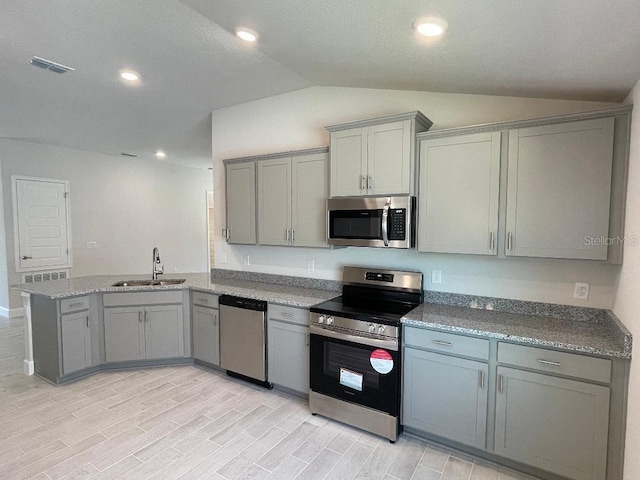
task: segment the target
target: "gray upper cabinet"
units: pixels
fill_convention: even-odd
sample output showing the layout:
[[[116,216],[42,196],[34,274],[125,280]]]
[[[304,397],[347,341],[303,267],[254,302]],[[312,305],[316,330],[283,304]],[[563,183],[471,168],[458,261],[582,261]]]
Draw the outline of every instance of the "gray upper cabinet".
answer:
[[[623,260],[624,217],[629,145],[630,107],[616,107],[597,111],[553,117],[432,131],[417,135],[420,151],[418,251],[429,252],[494,255],[502,257],[532,257],[603,260],[619,265]]]
[[[326,211],[327,187],[327,154],[325,149],[315,149],[306,151],[292,152],[287,156],[257,160],[258,178],[258,242],[262,245],[284,245],[314,247],[326,247]]]
[[[609,418],[609,388],[603,386],[500,366],[497,370],[498,378],[498,390],[496,401],[495,453],[575,480],[604,480],[606,476],[608,422]]]
[[[326,202],[328,195],[328,156],[326,152],[292,157],[292,195],[291,212],[292,244],[296,246],[313,247],[327,247],[326,218]]]
[[[331,197],[346,196],[403,194],[411,195],[415,193],[415,133],[427,130],[432,124],[420,111],[410,113],[326,127],[331,133],[330,159],[331,165]]]
[[[256,244],[256,229],[255,162],[245,162],[225,164],[226,180],[226,228],[223,233],[228,243],[243,244]]]
[[[614,134],[614,117],[608,117],[572,122],[513,129],[509,133],[506,233],[506,255],[511,256],[543,257],[600,260],[607,260],[607,244],[590,240],[609,237],[609,222]]]
[[[259,243],[265,245],[289,245],[291,236],[291,157],[276,158],[257,162],[258,176],[258,207]]]
[[[420,178],[418,250],[422,252],[431,252],[496,255],[497,251],[501,143],[501,132],[497,131],[422,140],[420,144]]]

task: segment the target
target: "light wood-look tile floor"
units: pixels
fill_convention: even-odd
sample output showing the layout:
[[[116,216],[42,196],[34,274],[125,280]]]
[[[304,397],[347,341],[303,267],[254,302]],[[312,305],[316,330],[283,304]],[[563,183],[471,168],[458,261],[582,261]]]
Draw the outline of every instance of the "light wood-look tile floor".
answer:
[[[9,360],[0,354],[0,479],[7,479],[182,479],[283,479],[484,480],[509,480],[530,478],[455,452],[402,435],[395,444],[357,429],[310,414],[305,401],[274,390],[269,391],[196,366],[183,366],[101,373],[68,385],[55,387],[39,379],[14,372],[21,369],[22,358]],[[0,346],[3,350],[10,342],[4,334],[11,322],[0,323]],[[21,335],[14,335],[13,341],[23,343]]]

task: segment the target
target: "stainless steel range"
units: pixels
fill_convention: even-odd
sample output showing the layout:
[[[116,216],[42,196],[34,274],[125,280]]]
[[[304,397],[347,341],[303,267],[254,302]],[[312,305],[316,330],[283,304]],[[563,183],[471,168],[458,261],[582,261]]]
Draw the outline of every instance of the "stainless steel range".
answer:
[[[312,413],[329,417],[385,437],[394,442],[399,432],[400,390],[401,385],[400,318],[422,302],[422,273],[346,266],[343,271],[343,295],[312,307],[310,331],[310,384],[309,405]]]

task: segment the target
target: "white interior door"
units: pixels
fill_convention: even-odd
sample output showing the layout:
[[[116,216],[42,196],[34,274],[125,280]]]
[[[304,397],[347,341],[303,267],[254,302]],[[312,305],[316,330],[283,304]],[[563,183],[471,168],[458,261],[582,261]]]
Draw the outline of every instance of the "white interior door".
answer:
[[[38,179],[30,179],[14,177],[14,187],[16,246],[16,270],[21,271],[48,268],[70,267],[69,240],[68,205],[67,193],[69,188],[69,183],[65,181]]]

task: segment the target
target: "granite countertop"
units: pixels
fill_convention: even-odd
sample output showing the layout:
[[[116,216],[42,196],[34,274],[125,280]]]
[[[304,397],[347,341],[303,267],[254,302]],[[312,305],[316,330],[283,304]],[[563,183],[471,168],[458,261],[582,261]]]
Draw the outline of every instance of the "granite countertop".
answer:
[[[548,347],[609,357],[631,358],[631,335],[615,316],[610,311],[604,311],[603,320],[599,322],[503,312],[429,303],[424,303],[403,317],[402,322],[407,325],[438,330],[447,332],[501,339],[543,347]]]
[[[510,307],[526,308],[520,312],[491,310],[427,302],[414,309],[402,318],[403,324],[448,332],[500,339],[543,347],[548,347],[608,357],[631,358],[632,337],[628,330],[610,311],[594,309],[578,309],[572,312],[577,307],[555,306],[560,308],[553,309],[554,305],[512,301],[506,301]],[[112,287],[113,283],[122,280],[148,279],[149,275],[126,275],[90,276],[38,283],[14,285],[14,289],[55,299],[60,299],[94,293],[182,290],[186,289],[217,294],[225,294],[261,300],[273,303],[307,308],[340,295],[337,282],[332,283],[315,280],[306,283],[294,277],[282,277],[265,274],[253,274],[248,277],[236,272],[229,272],[227,277],[211,277],[210,273],[198,273],[163,275],[161,279],[186,278],[185,284],[176,285],[125,287]],[[500,305],[500,299],[488,299],[496,305]],[[548,316],[551,311],[557,316]],[[576,318],[568,318],[575,313]],[[542,312],[547,315],[536,314]]]
[[[160,279],[182,278],[186,279],[185,283],[177,285],[112,287],[113,283],[122,280],[149,279],[149,275],[126,275],[90,276],[35,283],[13,285],[12,288],[32,294],[42,295],[54,299],[60,299],[95,293],[104,293],[177,290],[190,289],[210,293],[232,295],[256,299],[278,304],[302,307],[308,307],[338,296],[338,292],[312,288],[306,288],[284,285],[235,279],[216,279],[212,281],[209,273],[187,273],[181,274],[163,275]]]

